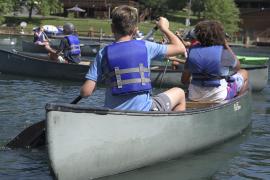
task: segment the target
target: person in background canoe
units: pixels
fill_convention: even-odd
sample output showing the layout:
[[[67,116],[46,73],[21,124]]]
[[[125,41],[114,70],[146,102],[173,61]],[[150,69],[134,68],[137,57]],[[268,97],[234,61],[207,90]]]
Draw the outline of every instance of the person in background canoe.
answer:
[[[41,26],[36,29],[34,29],[34,41],[33,39],[34,44],[41,45],[39,46],[44,46],[45,49],[50,53],[55,53],[55,51],[50,47],[49,40],[47,36],[44,31],[44,27],[42,26]]]
[[[196,37],[194,28],[190,29],[187,33],[184,34],[183,39],[185,42],[186,49],[187,48],[191,48],[193,46],[199,45],[200,43],[197,39]],[[180,37],[179,35],[178,37]]]
[[[124,110],[147,111],[185,111],[185,96],[184,92],[181,88],[175,87],[153,97],[150,95],[152,90],[150,78],[150,63],[151,59],[162,59],[166,56],[173,56],[185,52],[185,47],[177,37],[169,29],[169,23],[167,19],[162,16],[156,23],[161,32],[165,34],[169,40],[171,44],[164,45],[148,41],[133,39],[138,28],[138,14],[137,9],[127,5],[123,5],[115,8],[112,12],[112,21],[111,28],[115,38],[115,42],[105,47],[99,51],[94,62],[90,65],[90,69],[86,75],[86,80],[81,89],[80,95],[83,97],[87,97],[92,94],[96,86],[97,81],[103,79],[108,86],[106,90],[104,106],[113,109]]]
[[[61,41],[58,50],[54,53],[50,54],[50,56],[52,59],[57,61],[61,63],[76,63],[76,64],[80,63],[81,59],[81,55],[80,42],[78,37],[75,33],[75,28],[73,24],[71,23],[65,23],[63,26],[64,37]]]
[[[196,101],[209,101],[218,102],[229,99],[241,94],[248,89],[248,73],[245,69],[240,69],[240,63],[231,49],[226,42],[225,35],[223,27],[221,23],[217,21],[207,21],[207,20],[198,23],[195,27],[194,31],[197,39],[200,43],[190,48],[187,60],[182,76],[182,83],[189,84],[189,99]],[[230,70],[236,72],[232,75],[230,75]]]

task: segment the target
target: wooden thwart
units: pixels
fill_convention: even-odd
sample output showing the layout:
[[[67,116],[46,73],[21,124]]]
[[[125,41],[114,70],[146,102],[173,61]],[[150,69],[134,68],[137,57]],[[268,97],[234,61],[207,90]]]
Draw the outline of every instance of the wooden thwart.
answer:
[[[196,108],[196,109],[201,108],[205,108],[214,106],[218,104],[219,104],[219,103],[208,101],[187,101],[186,103],[186,107],[187,109]]]

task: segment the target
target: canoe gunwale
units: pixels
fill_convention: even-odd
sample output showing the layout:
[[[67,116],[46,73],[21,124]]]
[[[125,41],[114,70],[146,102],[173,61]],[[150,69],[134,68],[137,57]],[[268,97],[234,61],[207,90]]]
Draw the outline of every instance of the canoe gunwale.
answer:
[[[249,96],[250,92],[248,91],[244,93],[244,94],[233,99],[224,101],[211,106],[202,108],[194,109],[190,109],[186,111],[182,112],[176,112],[172,111],[168,112],[152,111],[143,112],[139,111],[134,111],[118,110],[106,108],[98,107],[94,107],[78,105],[74,105],[65,103],[47,103],[45,107],[45,108],[47,112],[52,111],[70,112],[79,113],[92,113],[102,115],[106,115],[110,114],[119,115],[140,116],[181,116],[195,114],[212,111],[214,110],[221,109],[226,106],[229,106],[234,103],[238,101],[242,98],[245,98],[242,96]]]
[[[33,60],[45,62],[49,63],[62,65],[75,66],[87,66],[89,65],[77,64],[74,63],[74,64],[61,63],[50,60],[43,58],[36,57],[33,55],[29,55],[19,51],[13,52],[6,50],[0,49],[0,51],[13,55],[18,56],[22,58],[26,58],[30,60]]]
[[[251,124],[251,90],[236,98],[216,106],[201,109],[196,111],[178,112],[141,112],[121,111],[99,108],[72,106],[65,104],[51,103],[47,104],[47,116],[46,127],[48,147],[49,163],[52,171],[58,179],[94,179],[124,172],[173,159],[179,158],[187,154],[200,151],[227,140],[242,133]],[[101,115],[111,115],[109,116],[99,116]],[[69,164],[73,161],[72,165]]]
[[[249,65],[241,67],[241,69],[254,70],[259,69],[263,69],[268,68],[268,65],[266,64],[264,65]]]
[[[47,53],[47,51],[44,46],[45,45],[39,45],[35,44],[31,41],[27,41],[23,40],[22,43],[22,50],[25,52],[34,52],[43,53]],[[100,49],[101,45],[97,43],[95,44],[81,44],[81,55],[83,56],[87,56],[96,55],[97,51],[96,53],[92,50],[98,48],[97,52]],[[51,48],[56,49],[60,48],[58,47],[59,45],[54,44],[50,43]]]

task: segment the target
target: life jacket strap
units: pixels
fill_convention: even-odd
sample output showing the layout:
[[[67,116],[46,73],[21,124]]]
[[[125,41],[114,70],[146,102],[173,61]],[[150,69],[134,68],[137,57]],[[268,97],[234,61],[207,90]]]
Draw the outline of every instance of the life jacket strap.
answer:
[[[147,68],[143,67],[143,64],[142,67],[137,68],[133,68],[121,69],[121,71],[118,67],[117,72],[120,74],[135,73],[136,73],[136,72],[141,74],[141,76],[144,76],[144,73],[147,72],[149,73],[151,71]],[[110,73],[109,72],[109,77],[114,77],[116,75],[115,71]]]
[[[232,78],[232,75],[236,74],[234,72],[233,74],[225,76],[220,75],[204,74],[193,74],[192,78],[193,80],[206,81],[219,80],[224,79],[228,82],[234,81],[232,80],[235,78]]]
[[[121,82],[117,82],[117,81],[110,84],[112,86],[110,87],[115,87],[117,86],[118,88],[122,88],[123,85],[129,84],[142,83],[142,79],[140,78],[134,78],[136,79],[121,80]],[[144,83],[149,83],[152,81],[148,78],[145,78],[144,81]],[[119,86],[120,85],[122,86]]]
[[[115,67],[114,70],[114,71],[116,78],[116,83],[118,88],[122,88],[121,71],[120,73],[119,67]]]
[[[141,80],[141,84],[144,85],[145,85],[145,79],[144,72],[145,68],[144,68],[143,64],[139,64],[139,69]],[[150,70],[148,69],[147,69],[148,71]]]
[[[70,49],[74,49],[72,48],[76,49],[74,48],[79,49],[80,47],[80,45],[72,45],[68,48]]]
[[[143,85],[147,85],[145,84],[151,82],[152,81],[148,78],[145,78],[145,74],[143,73],[147,72],[150,73],[150,72],[149,68],[144,67],[144,65],[140,63],[139,66],[140,67],[133,68],[121,69],[120,71],[119,67],[116,67],[114,68],[114,72],[111,72],[109,75],[109,77],[116,77],[116,85],[115,82],[111,83],[112,85],[112,87],[117,86],[118,88],[122,88],[122,86],[126,84],[137,83],[141,83]],[[126,74],[127,73],[140,73],[140,78],[131,79],[127,80],[122,80],[121,77],[122,74]]]

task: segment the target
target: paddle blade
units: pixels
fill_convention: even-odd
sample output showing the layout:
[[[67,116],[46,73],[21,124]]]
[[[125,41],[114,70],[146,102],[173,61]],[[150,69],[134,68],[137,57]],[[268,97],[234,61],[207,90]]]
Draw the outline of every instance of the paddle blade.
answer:
[[[7,143],[6,147],[11,148],[35,148],[43,146],[46,144],[46,133],[45,120],[43,120],[39,122],[32,125],[25,129],[18,135],[8,143]],[[83,97],[79,96],[70,103],[72,104],[77,104],[82,98]]]
[[[7,144],[6,143],[6,147],[11,148],[33,148],[37,147],[44,146],[46,142],[45,135],[45,120],[43,120],[39,122],[32,125],[25,129],[18,135]]]

